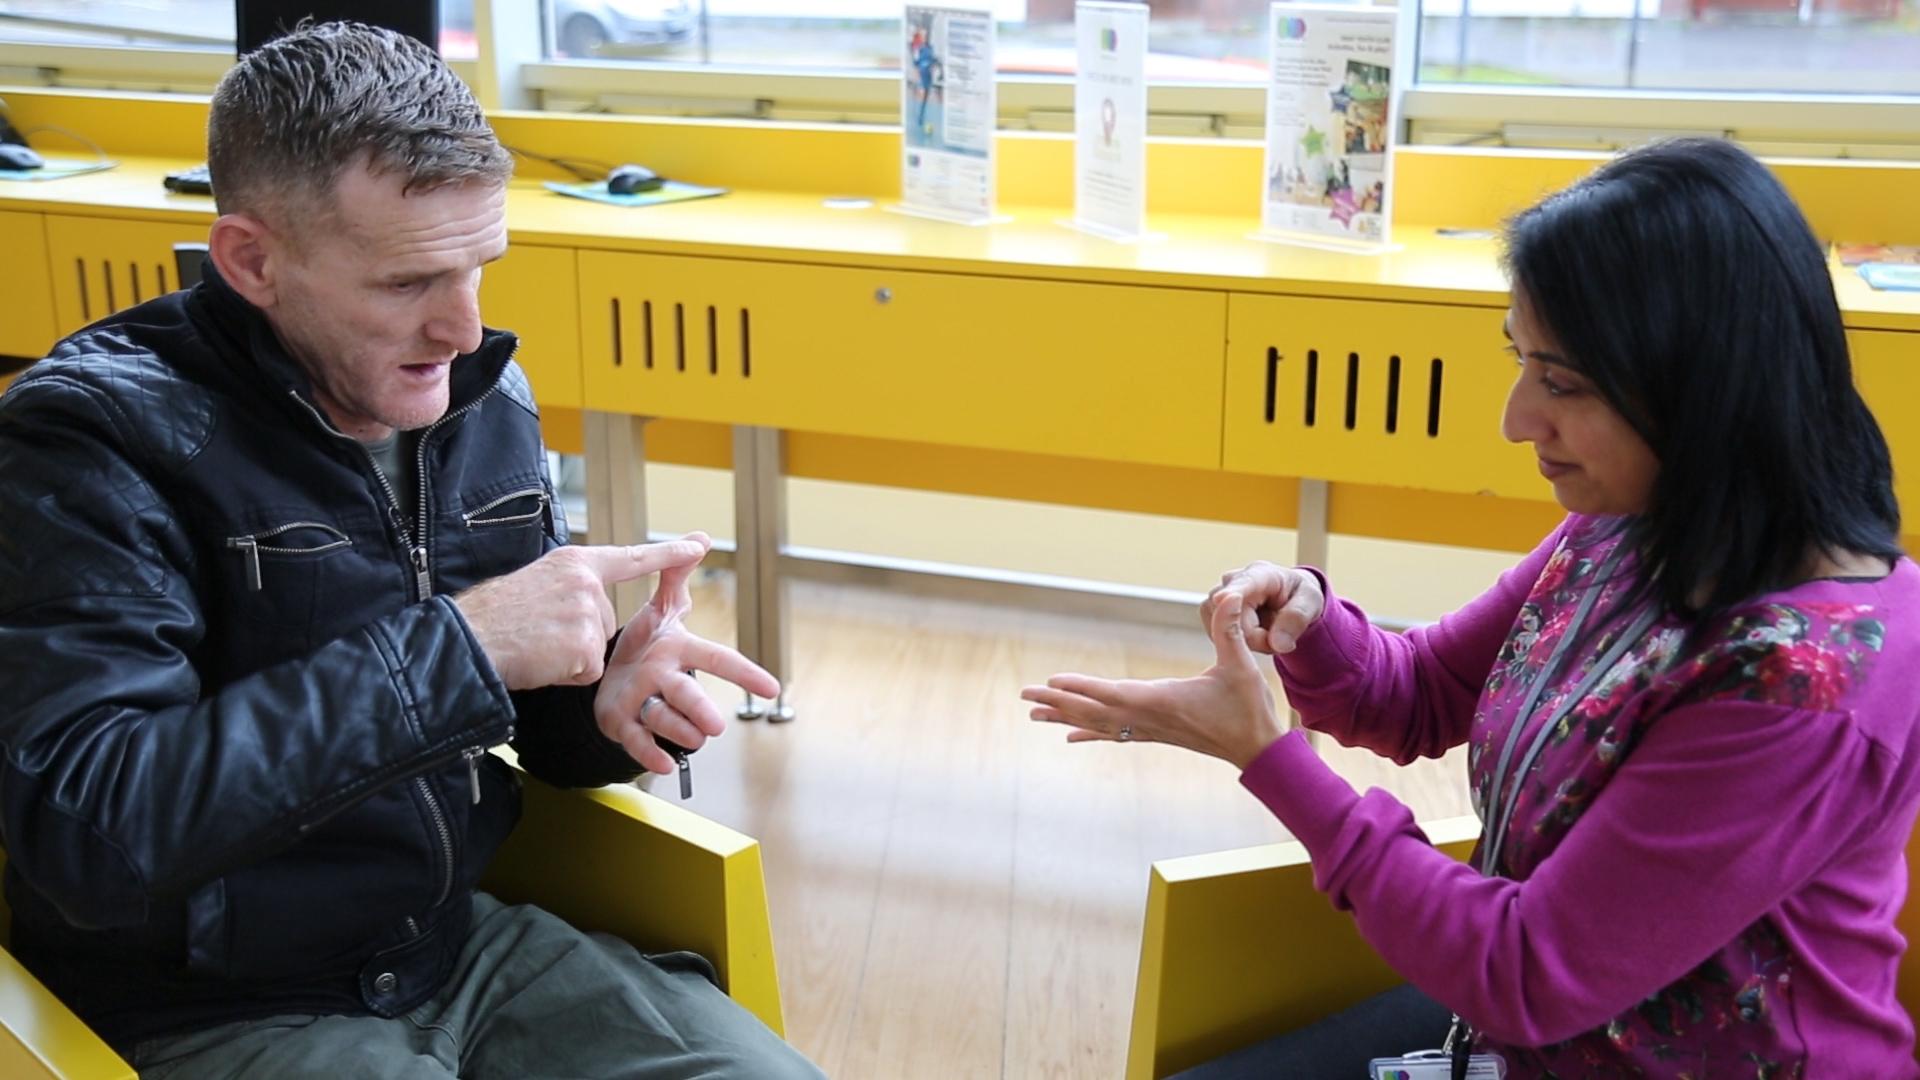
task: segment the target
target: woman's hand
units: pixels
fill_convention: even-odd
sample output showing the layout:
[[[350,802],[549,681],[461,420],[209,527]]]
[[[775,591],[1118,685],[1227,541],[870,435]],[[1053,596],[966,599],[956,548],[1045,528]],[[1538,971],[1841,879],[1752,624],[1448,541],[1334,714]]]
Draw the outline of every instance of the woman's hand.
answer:
[[[1249,614],[1237,592],[1210,600],[1209,633],[1216,647],[1216,663],[1200,676],[1185,679],[1111,680],[1076,674],[1062,674],[1022,691],[1022,699],[1035,703],[1030,715],[1033,720],[1068,725],[1068,741],[1147,741],[1167,743],[1226,760],[1242,770],[1283,732],[1262,664],[1248,647],[1244,616]]]
[[[1280,654],[1292,652],[1299,638],[1322,616],[1326,599],[1318,576],[1303,569],[1282,567],[1268,562],[1255,562],[1241,569],[1227,573],[1201,606],[1203,625],[1211,628],[1217,608],[1229,597],[1238,597],[1242,606],[1241,623],[1247,645],[1257,653]]]

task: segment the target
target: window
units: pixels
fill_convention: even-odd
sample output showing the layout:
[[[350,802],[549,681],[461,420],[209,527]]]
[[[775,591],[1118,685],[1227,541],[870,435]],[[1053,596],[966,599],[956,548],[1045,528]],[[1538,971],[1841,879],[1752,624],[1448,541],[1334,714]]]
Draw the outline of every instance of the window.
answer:
[[[0,41],[25,45],[46,45],[191,50],[231,56],[235,39],[234,0],[0,0]],[[472,59],[477,53],[472,27],[472,0],[441,0],[443,27],[441,49],[449,59]]]
[[[1920,0],[1407,0],[1422,5],[1404,19],[1408,59],[1419,75],[1401,110],[1412,142],[1611,149],[1663,134],[1729,134],[1765,154],[1920,158],[1920,114],[1904,96],[1920,93]],[[897,124],[900,0],[540,0],[550,62],[529,67],[524,81],[548,109]],[[1266,0],[1152,0],[1150,130],[1159,135],[1264,138]],[[1073,0],[976,0],[997,10],[1002,128],[1070,132]]]
[[[144,3],[132,0],[0,0],[0,38],[15,43],[217,49],[231,50],[234,37],[234,20],[231,0],[152,0]]]
[[[1664,133],[1726,133],[1763,153],[1920,158],[1920,0],[1407,0],[1408,61],[1419,73],[1402,109],[1413,142],[1608,149]],[[900,0],[511,0],[497,9],[496,71],[518,73],[518,84],[503,87],[507,101],[552,109],[821,122],[897,123]],[[231,61],[233,0],[0,0],[0,82],[206,93]],[[1159,135],[1263,138],[1267,0],[1152,0],[1150,130]],[[1061,133],[1072,130],[1073,0],[969,0],[994,7],[998,17],[1001,126]],[[442,0],[442,51],[471,83],[479,71],[474,0]]]
[[[795,68],[822,71],[887,71],[899,68],[902,0],[822,0],[804,5],[785,0],[545,0],[551,21],[550,56],[562,59]],[[1148,75],[1158,83],[1261,83],[1264,79],[1267,0],[1155,0]],[[1075,63],[1074,0],[975,0],[958,6],[991,6],[998,21],[997,60],[1002,75],[1071,76]]]
[[[1920,0],[1423,0],[1419,25],[1420,80],[1425,83],[1785,93],[1920,93]],[[550,56],[561,59],[724,65],[839,71],[893,70],[899,65],[899,0],[826,0],[804,5],[785,0],[545,0],[551,21]],[[1266,0],[1155,0],[1149,72],[1154,83],[1260,83],[1265,73]],[[999,21],[999,68],[1003,75],[1072,75],[1074,0],[975,0],[992,3]]]
[[[1421,18],[1419,52],[1421,82],[1783,94],[1831,93],[1920,94],[1920,0],[1424,0]]]

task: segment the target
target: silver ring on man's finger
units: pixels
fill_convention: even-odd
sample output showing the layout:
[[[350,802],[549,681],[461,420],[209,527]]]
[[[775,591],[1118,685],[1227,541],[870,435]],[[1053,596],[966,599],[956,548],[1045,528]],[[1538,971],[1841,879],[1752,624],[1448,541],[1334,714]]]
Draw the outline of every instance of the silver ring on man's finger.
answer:
[[[639,719],[644,725],[647,721],[647,713],[650,708],[657,705],[665,707],[666,701],[661,694],[655,693],[646,698],[639,709]]]
[[[1117,740],[1121,742],[1130,742],[1133,738],[1133,732],[1130,724],[1121,727],[1117,734]]]

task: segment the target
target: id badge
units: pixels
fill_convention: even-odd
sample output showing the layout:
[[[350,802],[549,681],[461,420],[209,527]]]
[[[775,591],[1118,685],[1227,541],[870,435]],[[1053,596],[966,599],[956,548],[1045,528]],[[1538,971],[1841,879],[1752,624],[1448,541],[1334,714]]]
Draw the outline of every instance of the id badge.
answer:
[[[1369,1080],[1451,1080],[1451,1061],[1445,1051],[1433,1050],[1392,1058],[1375,1058],[1369,1064]],[[1466,1075],[1469,1080],[1505,1080],[1506,1068],[1503,1059],[1495,1055],[1480,1053],[1469,1056]]]

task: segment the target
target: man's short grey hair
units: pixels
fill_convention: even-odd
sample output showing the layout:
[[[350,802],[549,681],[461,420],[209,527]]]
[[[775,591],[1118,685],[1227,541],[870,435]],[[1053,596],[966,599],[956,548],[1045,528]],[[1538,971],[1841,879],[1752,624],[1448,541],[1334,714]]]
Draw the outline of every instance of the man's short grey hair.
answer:
[[[208,159],[218,212],[259,214],[283,211],[301,218],[329,213],[336,182],[346,166],[363,162],[377,174],[400,174],[409,194],[477,180],[504,182],[512,171],[512,159],[501,146],[472,93],[430,47],[398,32],[350,22],[304,24],[241,58],[216,87],[209,118]]]

